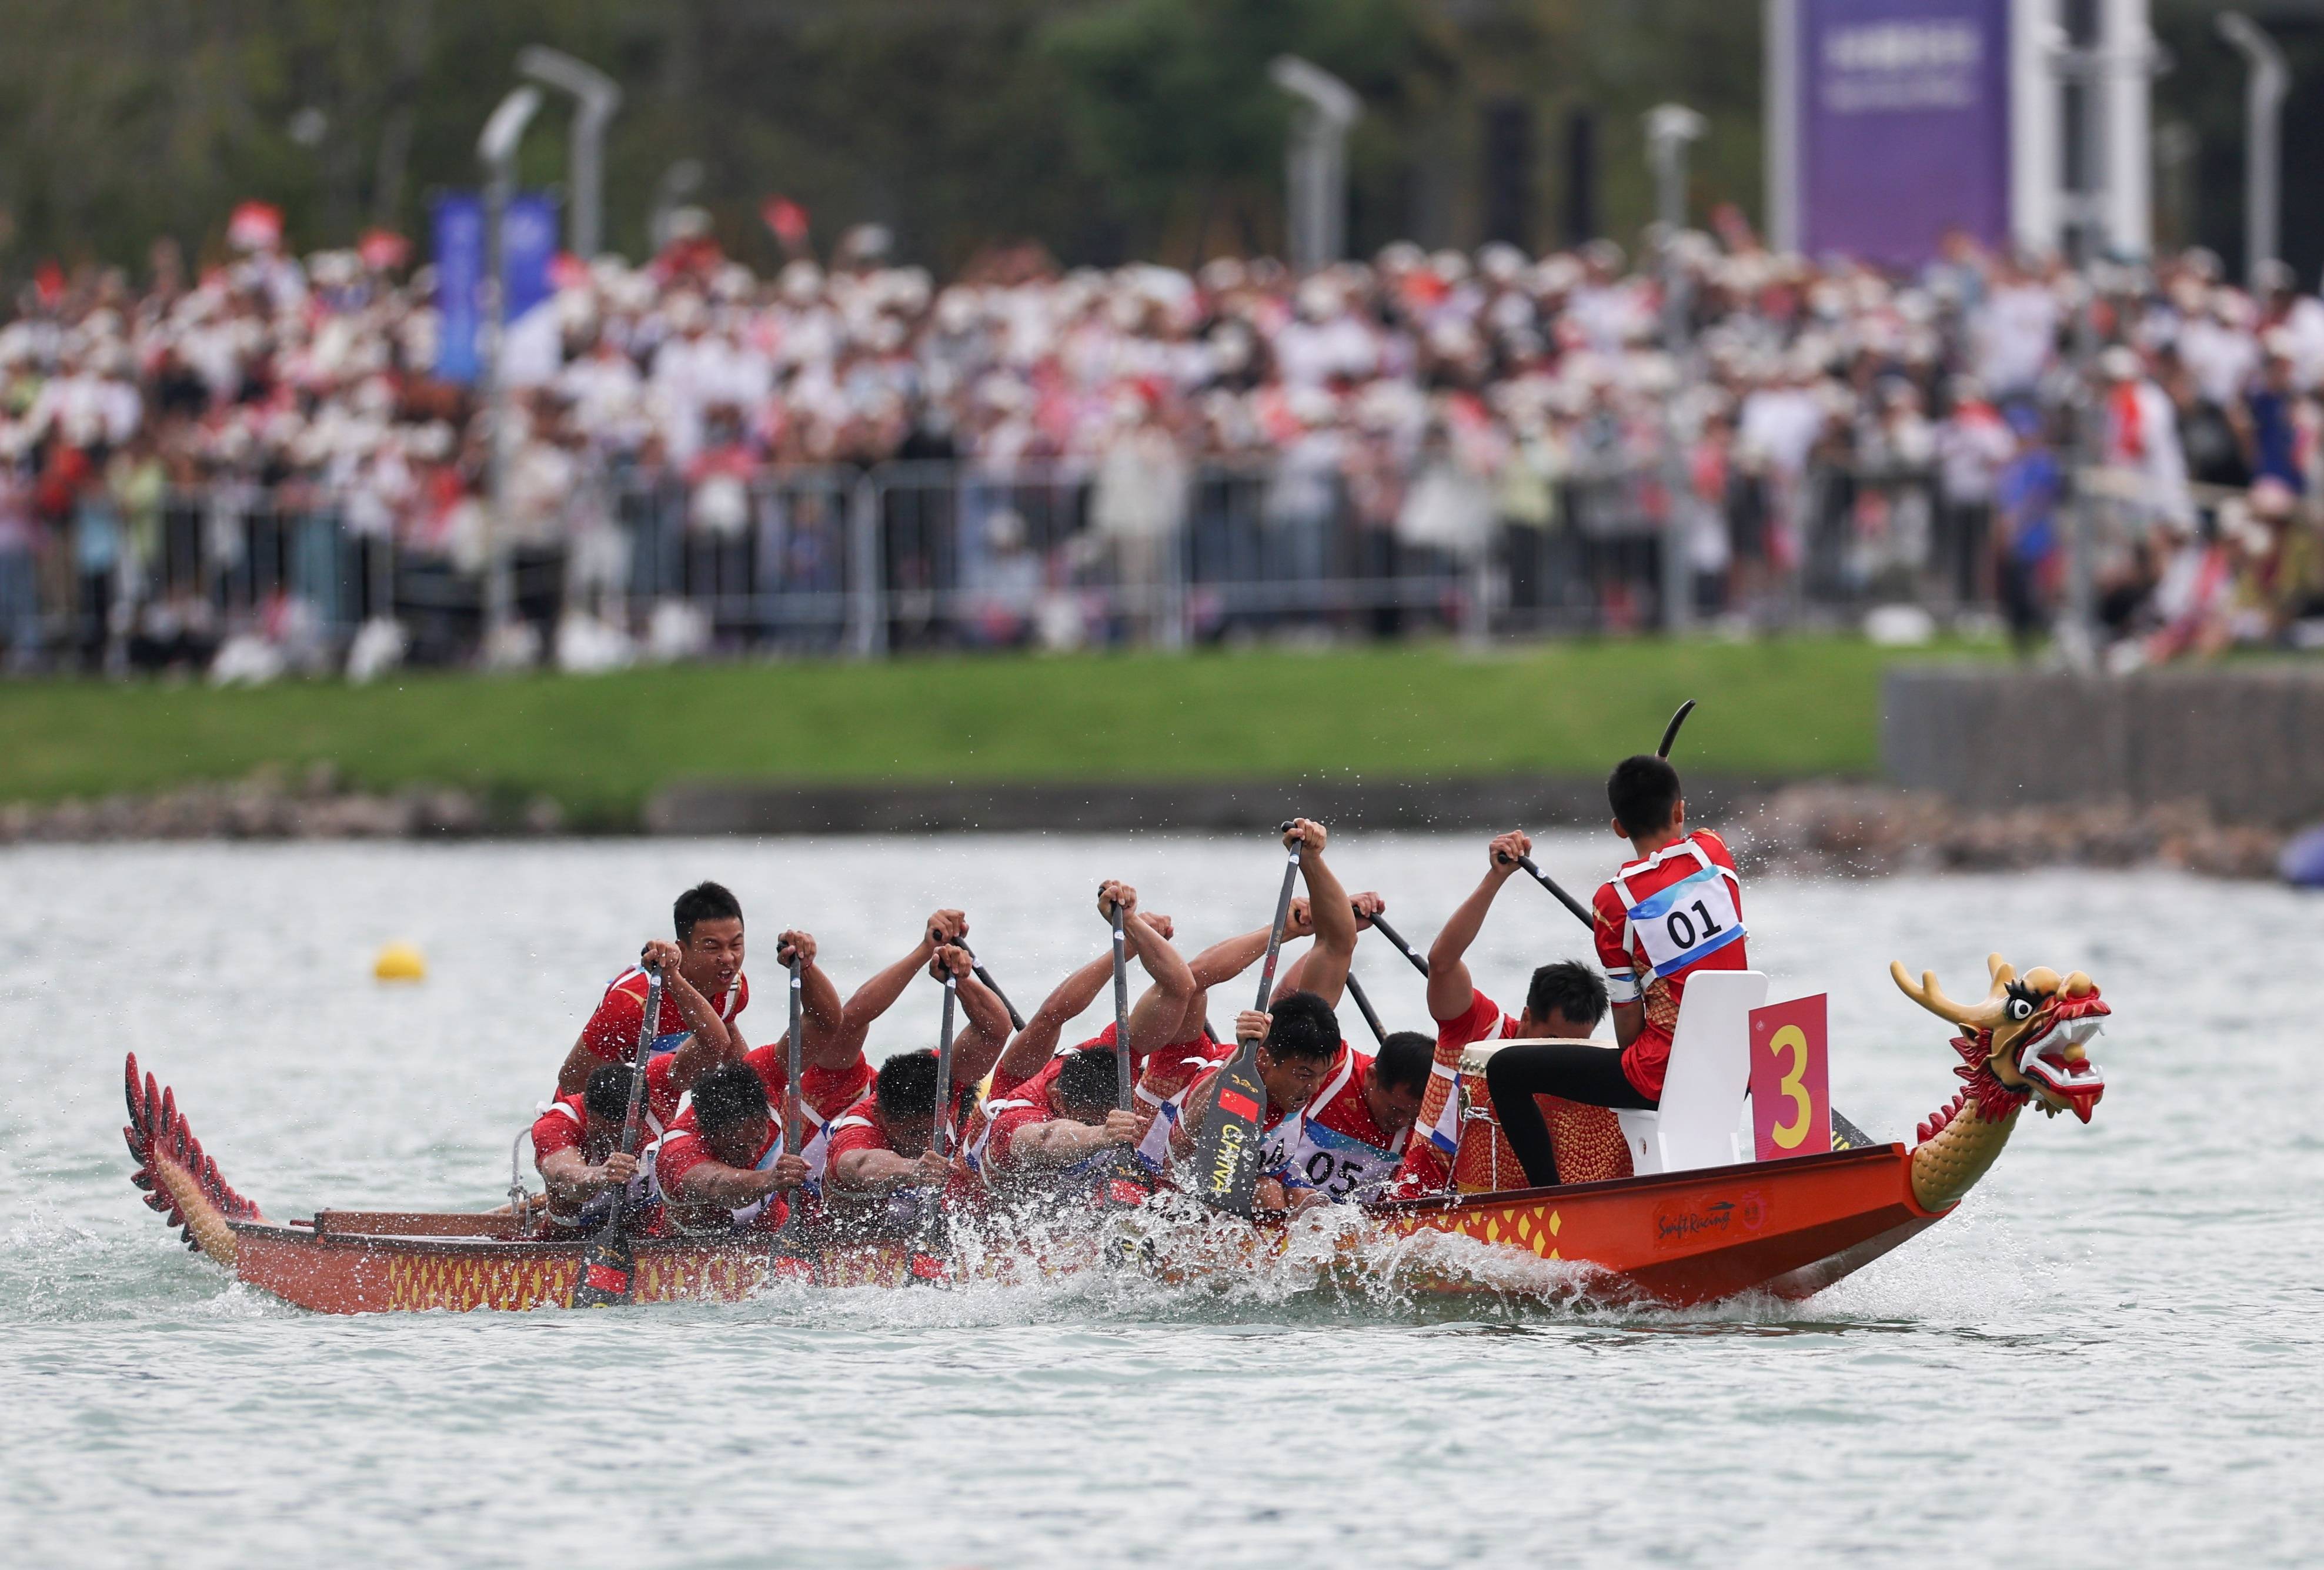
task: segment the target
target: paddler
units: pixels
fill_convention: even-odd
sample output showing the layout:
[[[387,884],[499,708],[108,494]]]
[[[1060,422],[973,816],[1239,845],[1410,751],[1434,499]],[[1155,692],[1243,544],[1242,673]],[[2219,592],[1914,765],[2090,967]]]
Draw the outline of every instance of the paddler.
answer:
[[[657,1191],[662,1196],[670,1229],[681,1234],[698,1237],[777,1230],[788,1216],[788,1196],[807,1179],[806,1159],[782,1151],[782,1130],[759,1076],[742,1063],[723,1063],[704,1073],[692,1087],[692,1102],[653,1152],[652,1167]]]
[[[1139,1113],[1117,1107],[1119,1058],[1111,1048],[1070,1050],[1007,1095],[995,1094],[980,1106],[971,1122],[962,1154],[966,1164],[993,1198],[1004,1204],[1029,1199],[1096,1195],[1123,1172],[1122,1159],[1138,1143],[1142,1120]],[[1125,1196],[1134,1201],[1145,1192],[1142,1185]]]
[[[659,968],[664,984],[659,1012],[646,1057],[682,1052],[660,1075],[674,1090],[673,1102],[707,1067],[741,1057],[744,1042],[734,1023],[751,998],[744,969],[744,927],[739,900],[723,885],[706,881],[682,893],[672,906],[676,941],[649,940],[638,963],[611,982],[559,1069],[558,1094],[579,1094],[592,1071],[602,1063],[629,1063],[637,1054],[650,965]],[[800,934],[785,931],[778,937],[778,956],[787,962]],[[829,983],[817,973],[807,979],[819,1000],[828,990]]]
[[[1130,1015],[1133,1074],[1140,1073],[1153,1055],[1185,1046],[1184,1025],[1197,993],[1194,972],[1171,945],[1174,926],[1169,916],[1140,910],[1136,888],[1115,879],[1098,886],[1098,914],[1110,927],[1114,906],[1121,906],[1126,948],[1146,972],[1149,982]],[[1106,951],[1072,973],[1053,991],[1009,1044],[993,1068],[989,1094],[995,1099],[1014,1096],[1033,1079],[1073,1054],[1116,1049],[1118,1030],[1111,1020],[1098,1035],[1071,1045],[1058,1045],[1065,1026],[1087,1011],[1111,980],[1111,945]],[[1201,1035],[1200,1013],[1195,1013],[1194,1034]]]
[[[1233,1054],[1233,1044],[1215,1039],[1206,1021],[1209,991],[1235,980],[1265,955],[1271,935],[1270,928],[1262,927],[1222,939],[1198,953],[1188,965],[1195,984],[1174,1041],[1150,1057],[1141,1067],[1136,1088],[1137,1105],[1148,1120],[1168,1108],[1168,1115],[1176,1118],[1178,1100],[1195,1080]],[[1291,901],[1286,923],[1284,942],[1315,937],[1310,900],[1303,895]],[[1309,956],[1304,955],[1284,966],[1276,989],[1277,998],[1303,989]],[[1380,896],[1368,891],[1352,900],[1358,932],[1369,927],[1370,917],[1386,910]],[[1340,988],[1344,989],[1346,963],[1335,962]]]
[[[816,943],[809,933],[785,933],[787,947],[802,956],[802,1064],[800,1098],[808,1190],[817,1192],[827,1168],[829,1123],[871,1094],[875,1077],[863,1050],[871,1028],[891,1007],[913,978],[931,967],[938,949],[964,937],[969,925],[964,911],[942,908],[927,917],[913,951],[872,975],[842,1004],[835,988],[815,965]],[[788,1030],[783,1036],[744,1054],[740,1060],[759,1075],[770,1105],[781,1108],[788,1088]]]
[[[545,1184],[546,1217],[552,1235],[576,1236],[596,1229],[611,1214],[610,1195],[628,1187],[642,1199],[645,1187],[640,1156],[623,1152],[621,1146],[632,1073],[628,1066],[608,1064],[592,1072],[583,1094],[560,1096],[534,1122],[530,1136],[536,1167]],[[663,1136],[662,1122],[649,1107],[641,1113],[641,1150]]]
[[[1480,883],[1447,919],[1430,948],[1427,1000],[1436,1030],[1431,1072],[1440,1083],[1425,1111],[1421,1137],[1414,1141],[1397,1176],[1397,1191],[1406,1195],[1437,1191],[1449,1186],[1459,1135],[1460,1104],[1456,1084],[1464,1051],[1478,1040],[1589,1039],[1609,1007],[1607,988],[1592,967],[1570,960],[1540,965],[1529,979],[1523,1012],[1513,1018],[1476,985],[1465,960],[1498,894],[1533,850],[1529,836],[1514,831],[1497,836],[1489,845],[1487,870]],[[1618,1147],[1618,1130],[1609,1135]]]
[[[939,1095],[937,1054],[927,1048],[890,1057],[875,1075],[872,1093],[829,1123],[828,1165],[822,1192],[832,1218],[863,1233],[916,1227],[926,1207],[918,1198],[889,1203],[907,1190],[943,1187],[967,1169],[931,1149],[939,1105],[946,1121],[947,1144],[954,1151],[975,1106],[978,1085],[993,1067],[1010,1034],[1006,1006],[973,975],[973,962],[964,949],[950,943],[936,949],[929,967],[933,976],[951,975],[967,1023],[954,1036],[951,1053],[952,1084]]]
[[[1534,1095],[1548,1095],[1598,1107],[1657,1108],[1687,977],[1699,971],[1748,969],[1738,875],[1724,841],[1709,829],[1688,831],[1679,775],[1663,757],[1639,753],[1619,762],[1607,781],[1613,831],[1631,843],[1633,854],[1592,897],[1593,928],[1619,1052],[1582,1044],[1508,1047],[1489,1059],[1487,1080],[1502,1128],[1532,1185],[1557,1182],[1554,1150]]]
[[[1323,854],[1329,840],[1324,826],[1302,818],[1294,820],[1283,836],[1286,848],[1297,848],[1315,944],[1300,964],[1301,990],[1276,994],[1268,1011],[1246,1011],[1237,1016],[1237,1043],[1258,1042],[1256,1060],[1269,1101],[1259,1121],[1264,1136],[1334,1082],[1349,1053],[1333,1010],[1344,988],[1359,931],[1352,903]],[[1213,1109],[1221,1085],[1219,1067],[1213,1064],[1192,1083],[1166,1099],[1140,1149],[1150,1161],[1180,1161],[1189,1153]],[[1245,939],[1231,939],[1199,956],[1194,968],[1198,984],[1225,980],[1264,953],[1268,933],[1260,932],[1256,951],[1244,954]],[[1259,1200],[1280,1209],[1285,1197],[1279,1182]]]
[[[1267,1132],[1257,1203],[1263,1207],[1300,1209],[1314,1204],[1366,1199],[1377,1196],[1397,1174],[1428,1083],[1434,1042],[1419,1031],[1389,1032],[1377,1055],[1366,1054],[1343,1041],[1329,1076],[1306,1101]]]

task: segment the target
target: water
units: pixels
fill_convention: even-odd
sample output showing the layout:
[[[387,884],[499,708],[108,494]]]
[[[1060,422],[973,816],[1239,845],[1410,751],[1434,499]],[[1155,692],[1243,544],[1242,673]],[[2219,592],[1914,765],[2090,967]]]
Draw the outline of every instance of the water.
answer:
[[[1782,995],[1830,989],[1839,1106],[1875,1132],[1899,1133],[1951,1094],[1947,1031],[1893,992],[1891,956],[1978,994],[1985,950],[2093,973],[2116,1011],[2097,1049],[2111,1085],[2092,1126],[2034,1119],[1960,1215],[1810,1303],[1674,1314],[1558,1308],[1521,1296],[1453,1304],[1324,1292],[1292,1271],[1219,1292],[1117,1279],[940,1293],[779,1291],[747,1304],[578,1315],[313,1317],[244,1289],[181,1249],[125,1183],[118,1065],[129,1047],[170,1084],[230,1180],[281,1216],[324,1205],[498,1203],[515,1134],[595,996],[687,881],[715,874],[742,894],[762,947],[752,1039],[781,1028],[768,943],[779,924],[809,925],[844,987],[907,947],[927,909],[964,902],[979,950],[1023,1008],[1105,940],[1093,900],[1101,873],[1126,874],[1196,943],[1266,918],[1278,861],[1261,841],[1157,837],[401,847],[18,849],[0,854],[0,1024],[15,1067],[0,1110],[0,1185],[21,1197],[0,1241],[0,1560],[20,1564],[1313,1565],[1880,1563],[1928,1553],[1952,1563],[2295,1565],[2317,1558],[2324,1335],[2324,1076],[2315,1048],[2320,904],[2279,891],[2151,873],[1753,884],[1754,954]],[[1334,859],[1422,942],[1482,868],[1481,840],[1343,836]],[[1580,928],[1536,889],[1513,882],[1472,960],[1487,989],[1513,1002],[1530,964],[1584,951]],[[1369,943],[1359,966],[1391,1022],[1421,1022],[1418,978]],[[397,937],[420,943],[434,966],[424,987],[375,987],[368,956]],[[933,1039],[936,992],[899,1004],[875,1054]],[[1614,845],[1596,839],[1552,842],[1540,859],[1580,884]]]

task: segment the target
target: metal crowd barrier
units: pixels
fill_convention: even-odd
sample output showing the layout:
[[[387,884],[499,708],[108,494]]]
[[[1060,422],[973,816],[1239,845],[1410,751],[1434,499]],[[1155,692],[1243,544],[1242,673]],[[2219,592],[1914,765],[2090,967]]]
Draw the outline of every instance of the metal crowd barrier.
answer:
[[[863,468],[770,466],[731,476],[614,471],[575,493],[558,519],[508,537],[515,605],[553,653],[558,626],[582,610],[664,657],[761,652],[866,656],[914,649],[1140,644],[1171,647],[1262,636],[1389,637],[1434,630],[1471,639],[1655,626],[1668,502],[1658,469],[1621,461],[1580,467],[1559,477],[1548,519],[1501,517],[1491,480],[1437,477],[1438,516],[1422,531],[1336,467],[1283,459],[1117,468],[1086,461],[895,461]],[[192,658],[237,630],[273,630],[290,605],[312,641],[342,650],[364,621],[390,614],[405,629],[408,659],[449,664],[473,658],[481,642],[484,594],[476,540],[424,549],[349,522],[381,515],[312,487],[225,485],[168,496],[156,529],[92,569],[57,570],[59,551],[77,563],[105,558],[74,535],[46,554],[30,580],[0,550],[0,646],[61,664],[173,647]],[[1948,506],[1927,470],[1818,469],[1794,491],[1739,479],[1721,514],[1734,564],[1697,577],[1704,610],[1849,611],[1897,597],[1947,610],[1990,603],[1987,524],[1975,510]],[[23,585],[35,578],[40,603],[28,612]]]

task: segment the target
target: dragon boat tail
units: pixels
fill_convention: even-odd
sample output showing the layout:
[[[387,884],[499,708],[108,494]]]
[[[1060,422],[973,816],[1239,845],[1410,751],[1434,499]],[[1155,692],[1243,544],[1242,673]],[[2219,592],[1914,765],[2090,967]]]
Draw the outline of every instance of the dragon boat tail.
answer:
[[[1395,1200],[1270,1224],[1217,1218],[1173,1227],[1136,1211],[1117,1213],[1099,1225],[1028,1239],[966,1242],[935,1259],[923,1243],[816,1238],[775,1253],[765,1240],[642,1240],[636,1247],[639,1302],[746,1298],[783,1276],[824,1287],[908,1286],[933,1279],[1017,1282],[1096,1268],[1137,1268],[1171,1282],[1223,1281],[1293,1259],[1328,1274],[1395,1270],[1399,1285],[1443,1294],[1509,1290],[1510,1267],[1545,1261],[1555,1268],[1529,1279],[1564,1293],[1688,1307],[1755,1292],[1797,1299],[1822,1289],[1944,1218],[1993,1165],[2028,1105],[2089,1122],[2105,1083],[2085,1048],[2108,1011],[2089,976],[2037,967],[2021,974],[1994,955],[1987,997],[1972,1006],[1952,1002],[1927,974],[1916,984],[1897,965],[1891,973],[1906,995],[1956,1027],[1961,1092],[1917,1127],[1915,1141],[1553,1187]],[[133,1181],[195,1248],[253,1286],[298,1307],[329,1313],[570,1307],[586,1243],[538,1236],[512,1213],[319,1210],[311,1216],[278,1222],[229,1186],[167,1090],[130,1057],[126,1070]]]

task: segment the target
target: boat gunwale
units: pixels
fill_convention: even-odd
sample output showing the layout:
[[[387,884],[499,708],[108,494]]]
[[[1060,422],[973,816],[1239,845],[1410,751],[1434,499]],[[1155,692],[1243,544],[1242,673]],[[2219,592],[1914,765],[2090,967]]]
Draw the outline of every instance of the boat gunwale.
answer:
[[[1463,1194],[1444,1194],[1368,1201],[1361,1206],[1365,1214],[1387,1218],[1431,1214],[1490,1205],[1554,1201],[1610,1194],[1642,1194],[1662,1188],[1815,1168],[1886,1161],[1909,1162],[1910,1153],[1900,1141],[1885,1144],[1761,1161],[1748,1161],[1579,1183]],[[1907,1183],[1905,1198],[1918,1214],[1935,1218],[1950,1211],[1928,1211],[1912,1199]]]
[[[1753,1161],[1576,1184],[1380,1200],[1358,1206],[1364,1216],[1388,1221],[1420,1218],[1523,1204],[1568,1202],[1603,1196],[1644,1194],[1725,1181],[1762,1180],[1808,1168],[1907,1161],[1910,1154],[1901,1142],[1766,1161]],[[352,1232],[311,1224],[237,1220],[226,1223],[235,1234],[338,1251],[554,1258],[583,1252],[588,1239],[497,1238],[458,1234]],[[722,1253],[764,1254],[771,1240],[641,1238],[633,1245],[641,1254]],[[1926,1210],[1914,1201],[1907,1183],[1902,1198],[1914,1214],[1933,1220],[1948,1212]],[[472,1216],[484,1213],[414,1211],[380,1214]]]

